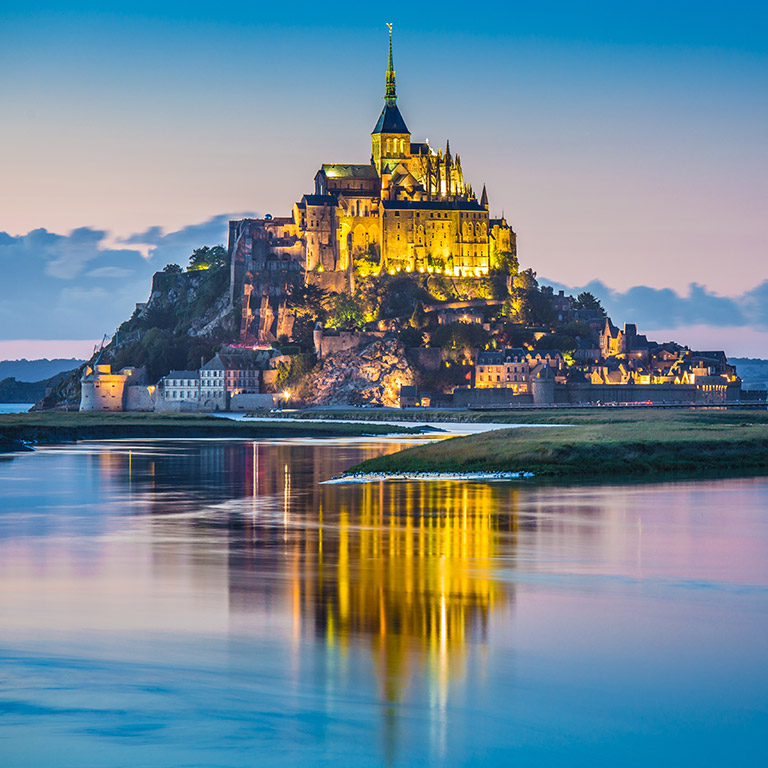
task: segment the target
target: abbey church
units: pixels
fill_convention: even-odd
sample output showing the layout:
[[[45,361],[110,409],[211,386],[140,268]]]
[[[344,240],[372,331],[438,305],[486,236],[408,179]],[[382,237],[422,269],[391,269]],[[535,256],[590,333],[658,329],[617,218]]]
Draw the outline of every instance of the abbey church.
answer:
[[[242,304],[241,339],[244,344],[271,341],[286,332],[284,304],[292,286],[313,283],[329,291],[354,292],[359,278],[400,272],[445,274],[450,277],[481,278],[507,255],[516,253],[515,234],[504,219],[491,219],[484,185],[479,201],[471,186],[465,181],[459,155],[454,156],[447,142],[444,150],[433,150],[427,142],[415,143],[398,107],[390,30],[384,106],[371,135],[371,158],[367,164],[323,164],[314,177],[315,190],[293,205],[292,216],[230,221],[229,244],[234,306]]]

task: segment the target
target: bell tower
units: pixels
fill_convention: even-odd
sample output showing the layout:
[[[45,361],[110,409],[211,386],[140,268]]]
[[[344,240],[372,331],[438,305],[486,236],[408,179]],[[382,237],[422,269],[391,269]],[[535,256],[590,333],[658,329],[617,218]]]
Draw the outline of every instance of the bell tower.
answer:
[[[392,25],[388,23],[389,33],[389,53],[384,100],[385,105],[371,135],[372,141],[372,156],[375,167],[380,176],[400,161],[410,159],[410,133],[397,106],[397,100],[395,74],[393,64],[392,41]]]

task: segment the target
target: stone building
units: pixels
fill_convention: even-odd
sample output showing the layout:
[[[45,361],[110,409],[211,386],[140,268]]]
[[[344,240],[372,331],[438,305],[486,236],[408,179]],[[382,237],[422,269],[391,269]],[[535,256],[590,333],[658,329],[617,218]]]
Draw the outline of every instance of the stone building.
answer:
[[[521,348],[510,348],[501,350],[492,350],[480,352],[477,358],[475,380],[475,388],[508,388],[515,394],[522,394],[530,392],[530,369],[527,351]]]
[[[438,273],[471,278],[485,276],[494,265],[516,253],[516,235],[503,217],[491,219],[488,196],[484,186],[479,199],[465,178],[460,157],[453,153],[448,142],[443,149],[434,150],[427,142],[415,142],[398,107],[390,34],[384,106],[371,135],[371,160],[367,163],[324,163],[314,176],[314,191],[295,203],[291,217],[252,219],[230,222],[229,252],[231,257],[233,304],[242,307],[241,342],[253,344],[277,339],[283,333],[290,335],[290,314],[285,299],[292,286],[303,282],[315,284],[332,291],[354,290],[357,276],[402,272]]]
[[[187,370],[173,370],[160,380],[164,399],[167,403],[187,406],[191,409],[197,409],[200,399],[200,376],[199,371]]]
[[[151,396],[155,388],[146,385],[146,368],[127,367],[113,373],[109,364],[97,364],[92,367],[87,366],[81,379],[81,392],[80,411],[107,411],[118,412],[128,410],[151,410]]]
[[[249,394],[258,394],[260,390],[260,369],[252,355],[242,352],[229,352],[223,351],[218,353],[209,361],[202,366],[200,373],[202,382],[205,382],[206,393],[218,402],[223,395],[225,401],[234,395]]]

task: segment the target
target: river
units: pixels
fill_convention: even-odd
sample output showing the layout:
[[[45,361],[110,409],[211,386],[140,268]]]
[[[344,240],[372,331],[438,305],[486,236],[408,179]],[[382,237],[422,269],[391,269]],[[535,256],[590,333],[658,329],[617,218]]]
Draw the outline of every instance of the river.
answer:
[[[424,765],[537,766],[763,765],[768,715],[768,480],[756,478],[639,485],[549,487],[501,482],[397,482],[342,486],[319,483],[359,460],[401,447],[401,440],[359,438],[350,440],[196,441],[116,441],[52,447],[0,460],[0,762],[4,767],[53,766],[57,768]]]

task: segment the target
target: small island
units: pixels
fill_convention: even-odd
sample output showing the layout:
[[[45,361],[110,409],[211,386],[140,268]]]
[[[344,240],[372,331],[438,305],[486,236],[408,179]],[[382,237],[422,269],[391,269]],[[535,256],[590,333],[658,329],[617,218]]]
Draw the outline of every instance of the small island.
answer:
[[[563,411],[557,414],[558,425],[543,427],[525,426],[439,441],[368,460],[348,470],[347,475],[377,474],[456,473],[459,477],[471,473],[513,473],[539,481],[658,479],[662,476],[688,477],[768,474],[768,413],[761,411],[699,410],[682,409],[665,411],[589,412]]]

